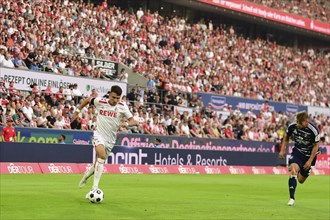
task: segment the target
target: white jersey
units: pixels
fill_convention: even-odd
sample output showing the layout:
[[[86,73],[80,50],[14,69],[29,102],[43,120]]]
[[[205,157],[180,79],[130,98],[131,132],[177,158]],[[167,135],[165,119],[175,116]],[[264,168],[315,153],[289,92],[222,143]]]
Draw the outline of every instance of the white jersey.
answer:
[[[109,100],[104,98],[103,98],[98,97],[94,99],[94,104],[96,108],[97,112],[96,130],[93,132],[101,135],[105,141],[110,142],[108,143],[114,144],[116,140],[117,131],[118,131],[121,120],[124,116],[128,119],[132,117],[134,117],[133,116],[125,102],[118,102],[117,105],[113,106],[108,103]]]

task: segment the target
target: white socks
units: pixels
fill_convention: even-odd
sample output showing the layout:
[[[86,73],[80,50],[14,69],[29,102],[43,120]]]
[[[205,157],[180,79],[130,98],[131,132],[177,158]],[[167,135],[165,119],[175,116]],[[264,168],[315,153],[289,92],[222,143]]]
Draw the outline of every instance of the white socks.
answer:
[[[98,187],[98,186],[101,176],[102,175],[104,166],[105,160],[101,159],[102,158],[97,158],[97,160],[95,164],[94,176],[93,189],[97,189]]]
[[[92,167],[88,170],[90,171],[85,172],[84,175],[84,179],[86,180],[91,176],[93,175],[95,170],[94,166],[90,166]]]

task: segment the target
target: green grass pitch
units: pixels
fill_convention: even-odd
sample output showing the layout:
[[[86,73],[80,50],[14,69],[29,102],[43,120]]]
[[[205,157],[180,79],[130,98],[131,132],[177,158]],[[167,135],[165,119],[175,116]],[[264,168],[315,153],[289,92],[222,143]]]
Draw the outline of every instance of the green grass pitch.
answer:
[[[323,219],[330,219],[330,191],[330,176],[311,176],[303,185],[298,184],[296,195],[296,205],[292,207],[287,207],[288,197],[287,176],[283,175],[151,175],[141,174],[103,175],[101,180],[100,187],[105,193],[105,200],[100,204],[93,204],[84,198],[91,186],[92,179],[85,188],[79,189],[77,185],[82,175],[56,175],[37,174],[33,175],[0,175],[0,220],[15,219],[15,220],[38,219],[46,220],[51,219],[73,220],[78,219],[191,219],[306,219],[310,220]]]

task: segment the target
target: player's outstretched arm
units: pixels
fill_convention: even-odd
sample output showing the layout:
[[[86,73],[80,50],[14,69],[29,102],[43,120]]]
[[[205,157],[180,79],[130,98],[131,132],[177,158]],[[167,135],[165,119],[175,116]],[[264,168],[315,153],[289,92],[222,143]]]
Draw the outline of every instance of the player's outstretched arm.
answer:
[[[281,150],[279,154],[279,158],[282,159],[284,159],[284,157],[286,150],[287,145],[289,142],[289,136],[286,134],[284,134],[284,137],[282,143]]]
[[[127,126],[130,127],[134,126],[138,126],[140,124],[136,121],[135,121],[133,117],[130,117],[128,120],[128,122]]]
[[[71,122],[75,121],[78,117],[79,114],[81,110],[82,109],[89,104],[92,98],[91,97],[87,97],[89,98],[84,99],[81,103],[76,109],[73,115],[72,114],[72,118]]]

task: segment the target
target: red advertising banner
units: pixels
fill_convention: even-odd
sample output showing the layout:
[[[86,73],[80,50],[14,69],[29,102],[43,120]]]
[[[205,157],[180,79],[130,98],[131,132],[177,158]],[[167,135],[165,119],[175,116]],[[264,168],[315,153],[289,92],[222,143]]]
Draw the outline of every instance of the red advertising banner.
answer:
[[[316,169],[330,169],[330,155],[326,154],[321,154],[317,155],[317,160],[315,166]]]
[[[5,163],[0,163],[0,174],[41,174],[42,172],[40,168],[38,163],[9,163],[3,162]]]
[[[306,18],[296,15],[274,9],[241,0],[242,1],[232,0],[198,0],[198,1],[219,7],[243,13],[262,18],[297,27],[310,30],[310,31],[317,32],[325,34],[330,35],[330,24]]]
[[[39,165],[43,173],[50,174],[77,174],[81,173],[78,167],[78,164],[74,163],[39,163]]]
[[[330,175],[330,170],[328,169],[312,169],[312,174],[317,175]]]
[[[78,165],[79,173],[84,173],[90,170],[90,168],[94,165],[90,163],[87,164],[83,163],[85,164],[78,163],[80,164],[76,164]],[[103,174],[104,173],[111,173],[107,170],[109,169],[107,167],[109,166],[104,166]]]

